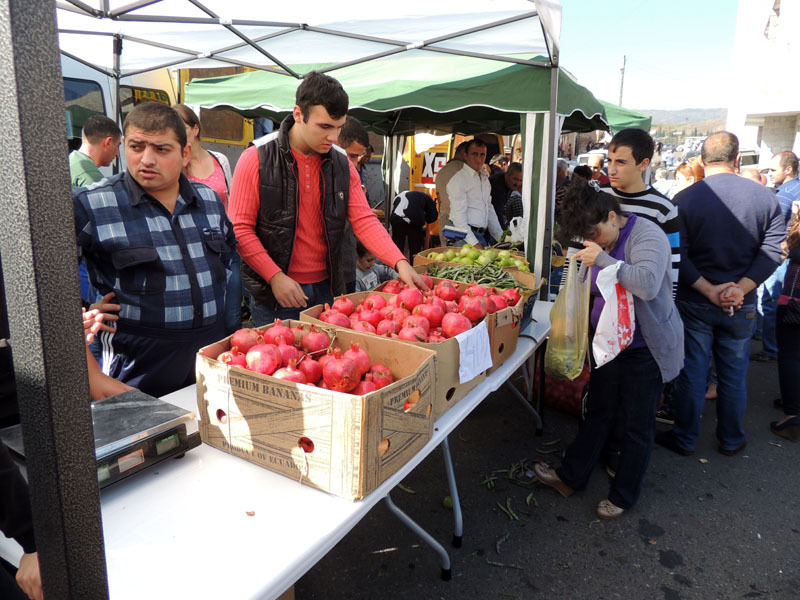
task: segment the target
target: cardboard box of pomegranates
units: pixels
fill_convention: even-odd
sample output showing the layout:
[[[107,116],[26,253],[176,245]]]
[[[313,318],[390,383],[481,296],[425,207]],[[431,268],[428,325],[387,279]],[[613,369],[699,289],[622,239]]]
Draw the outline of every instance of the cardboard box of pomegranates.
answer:
[[[321,305],[310,307],[300,313],[300,320],[320,325],[354,329],[381,337],[394,334],[405,342],[436,351],[436,389],[433,411],[436,420],[485,379],[486,368],[491,367],[490,344],[487,326],[473,327],[469,320],[461,314],[450,323],[444,319],[444,308],[438,307],[438,318],[425,317],[426,324],[415,323],[413,319],[424,315],[411,315],[412,311],[417,304],[424,305],[422,294],[414,290],[416,298],[409,298],[391,291],[383,292],[360,292],[339,297],[329,309]]]
[[[376,336],[285,320],[256,330],[243,330],[198,351],[196,362],[198,410],[202,442],[331,494],[353,500],[365,497],[402,466],[427,443],[432,434],[435,381],[435,351]]]

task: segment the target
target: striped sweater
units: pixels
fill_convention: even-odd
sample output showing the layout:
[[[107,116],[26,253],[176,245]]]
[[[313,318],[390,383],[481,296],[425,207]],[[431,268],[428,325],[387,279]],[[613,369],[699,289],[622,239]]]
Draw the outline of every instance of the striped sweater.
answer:
[[[600,187],[603,191],[615,196],[619,199],[621,210],[626,213],[631,213],[649,220],[659,225],[666,235],[671,247],[672,263],[672,282],[673,300],[677,292],[680,259],[680,240],[678,210],[677,206],[670,200],[651,186],[642,192],[634,193],[626,193],[615,189],[609,185]]]

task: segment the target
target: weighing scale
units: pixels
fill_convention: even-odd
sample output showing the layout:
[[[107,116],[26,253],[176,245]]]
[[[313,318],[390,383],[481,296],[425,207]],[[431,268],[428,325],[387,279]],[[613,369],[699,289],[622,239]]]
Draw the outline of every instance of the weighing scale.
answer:
[[[186,451],[198,446],[201,442],[195,419],[195,414],[137,390],[130,390],[121,394],[92,403],[91,407],[99,488],[104,488],[122,479],[152,466],[168,458],[181,458]],[[0,439],[13,452],[24,460],[21,425],[0,430]]]

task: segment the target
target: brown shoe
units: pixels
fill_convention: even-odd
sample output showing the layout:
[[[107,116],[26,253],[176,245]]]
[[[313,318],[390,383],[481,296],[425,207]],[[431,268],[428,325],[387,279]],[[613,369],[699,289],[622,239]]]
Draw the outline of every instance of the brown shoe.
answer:
[[[598,505],[596,511],[597,516],[603,519],[617,519],[624,513],[624,509],[616,506],[610,500],[604,499]]]
[[[548,486],[553,488],[566,498],[572,495],[575,490],[566,485],[558,476],[554,469],[543,463],[536,463],[534,466],[534,471],[539,481]]]

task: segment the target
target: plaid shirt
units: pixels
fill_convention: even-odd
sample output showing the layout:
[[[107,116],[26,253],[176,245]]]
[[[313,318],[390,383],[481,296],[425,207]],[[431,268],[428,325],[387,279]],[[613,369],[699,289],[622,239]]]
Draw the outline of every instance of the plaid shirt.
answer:
[[[180,329],[201,328],[215,323],[224,311],[226,283],[236,242],[232,226],[216,193],[205,185],[190,181],[182,174],[179,183],[179,194],[173,215],[144,189],[126,172],[79,191],[73,196],[78,251],[86,260],[90,280],[102,295],[114,290],[117,298],[112,301],[121,305],[120,323],[160,328]]]

